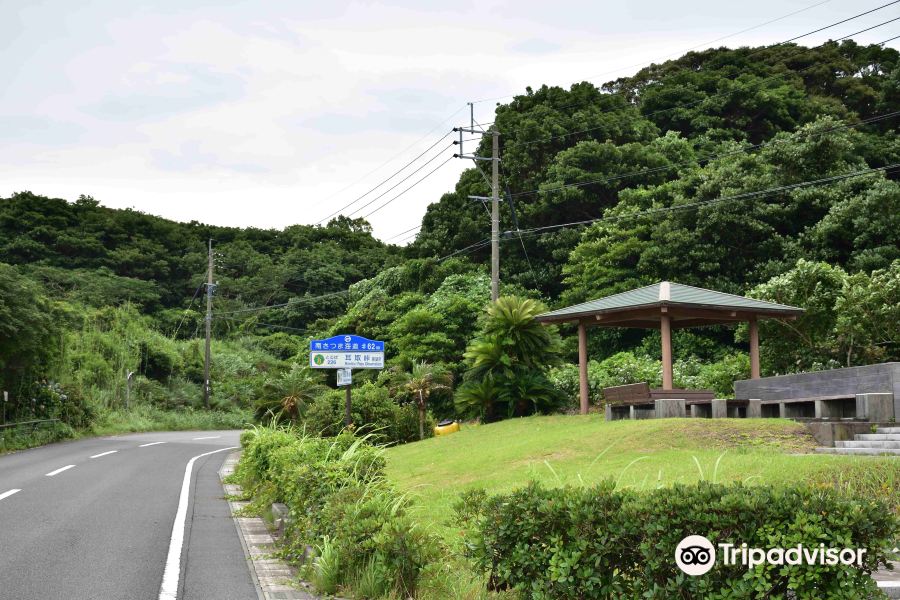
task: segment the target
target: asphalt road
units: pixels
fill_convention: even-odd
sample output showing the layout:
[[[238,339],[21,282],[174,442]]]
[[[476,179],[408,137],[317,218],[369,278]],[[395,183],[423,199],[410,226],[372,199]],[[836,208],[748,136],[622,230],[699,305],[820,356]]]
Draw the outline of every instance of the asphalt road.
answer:
[[[170,590],[178,600],[257,600],[257,592],[217,474],[229,451],[221,451],[194,460],[190,481],[183,492],[187,462],[198,455],[238,445],[239,431],[150,433],[81,440],[50,445],[0,457],[0,600],[154,600],[173,597],[172,593],[161,595],[168,556],[175,556],[169,567]],[[184,527],[173,527],[183,495]],[[170,549],[178,531],[184,533],[181,551]]]

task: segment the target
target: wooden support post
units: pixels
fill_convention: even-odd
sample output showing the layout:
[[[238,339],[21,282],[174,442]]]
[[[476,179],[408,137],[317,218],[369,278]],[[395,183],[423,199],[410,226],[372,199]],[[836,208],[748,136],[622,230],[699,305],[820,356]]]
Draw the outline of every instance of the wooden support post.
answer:
[[[751,362],[751,379],[757,379],[761,378],[759,348],[759,340],[758,323],[755,316],[749,320],[750,364]]]
[[[669,390],[673,389],[673,371],[672,352],[671,329],[671,317],[664,312],[660,317],[661,340],[662,362],[662,370],[663,390]]]
[[[584,415],[588,414],[589,402],[588,369],[587,340],[586,328],[583,322],[579,322],[578,327],[578,344],[579,368],[580,413]]]

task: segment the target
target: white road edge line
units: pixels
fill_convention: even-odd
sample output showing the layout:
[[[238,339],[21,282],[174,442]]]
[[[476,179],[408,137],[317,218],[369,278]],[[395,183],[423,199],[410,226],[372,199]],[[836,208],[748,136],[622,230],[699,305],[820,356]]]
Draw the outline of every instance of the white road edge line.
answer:
[[[220,436],[208,436],[204,437],[198,437],[192,439],[194,440],[198,440],[217,439],[222,437]]]
[[[74,465],[68,465],[55,470],[45,474],[45,476],[50,477],[54,476],[65,471],[75,467],[76,465],[72,464]]]
[[[1,493],[0,494],[0,500],[2,500],[12,495],[21,491],[21,489],[12,489],[5,492]]]
[[[177,600],[180,577],[181,558],[184,538],[187,508],[189,502],[191,474],[194,462],[200,458],[225,451],[237,449],[239,447],[228,447],[198,455],[190,459],[187,463],[175,518],[173,525],[169,548],[159,595],[159,600]]]
[[[138,447],[145,447],[157,445],[167,443],[163,441],[158,441],[160,442],[155,442],[143,444],[142,444]]]
[[[89,457],[91,459],[97,458],[119,452],[116,450],[112,450],[110,451],[109,451],[94,455]]]

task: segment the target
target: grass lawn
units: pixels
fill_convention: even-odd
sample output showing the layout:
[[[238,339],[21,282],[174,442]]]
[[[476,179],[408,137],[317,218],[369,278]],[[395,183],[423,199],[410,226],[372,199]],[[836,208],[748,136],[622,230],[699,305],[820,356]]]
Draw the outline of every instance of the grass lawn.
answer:
[[[867,457],[848,457],[811,454],[817,444],[804,426],[784,419],[671,419],[605,422],[601,415],[579,416],[558,415],[515,419],[492,424],[464,426],[459,433],[391,448],[386,451],[388,477],[415,497],[422,520],[435,524],[444,535],[451,534],[452,505],[461,491],[480,486],[492,492],[507,491],[535,479],[547,485],[588,484],[607,478],[617,481],[619,486],[640,489],[706,480],[722,482],[739,480],[752,484],[785,482],[814,477],[833,465],[856,466],[895,460]]]

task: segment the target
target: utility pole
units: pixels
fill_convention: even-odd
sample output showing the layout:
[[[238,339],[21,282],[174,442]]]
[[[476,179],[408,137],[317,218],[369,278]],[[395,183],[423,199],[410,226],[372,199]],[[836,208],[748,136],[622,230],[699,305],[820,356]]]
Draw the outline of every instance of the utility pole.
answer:
[[[492,135],[492,200],[491,223],[491,298],[494,303],[499,299],[499,263],[500,259],[499,248],[499,133],[494,126],[491,131]]]
[[[459,133],[459,140],[453,143],[459,146],[459,152],[453,157],[473,160],[477,165],[477,161],[492,161],[492,177],[488,182],[491,188],[491,294],[492,301],[496,301],[499,297],[499,265],[500,261],[499,242],[500,238],[499,223],[499,165],[500,161],[499,140],[499,132],[494,124],[489,133],[480,127],[476,130],[474,118],[474,105],[470,101],[470,127],[456,127],[452,130]],[[492,155],[488,157],[464,153],[463,133],[492,136]],[[480,196],[469,196],[470,199],[484,201],[488,198]],[[478,169],[481,174],[486,177],[484,172]]]
[[[212,311],[212,296],[214,289],[213,279],[214,277],[214,260],[212,246],[212,240],[210,238],[208,248],[208,267],[207,294],[207,306],[205,322],[205,359],[204,378],[203,395],[205,408],[209,410],[210,404],[210,374],[211,352],[211,333]]]

